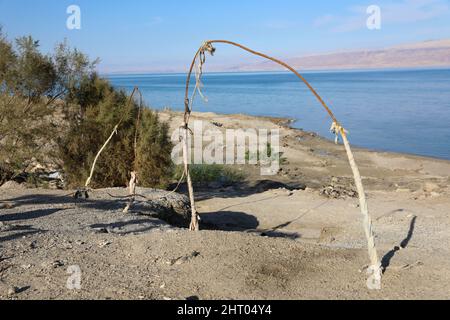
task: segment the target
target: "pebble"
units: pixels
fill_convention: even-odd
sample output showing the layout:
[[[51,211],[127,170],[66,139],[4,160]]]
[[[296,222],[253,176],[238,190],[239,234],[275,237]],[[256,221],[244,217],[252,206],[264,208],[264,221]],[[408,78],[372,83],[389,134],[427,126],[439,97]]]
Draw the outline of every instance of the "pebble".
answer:
[[[63,248],[67,250],[73,249],[73,245],[69,242],[67,242],[63,244]]]
[[[167,261],[167,264],[171,265],[180,265],[190,260],[199,256],[201,252],[193,251],[191,254],[181,257]]]
[[[105,228],[92,228],[93,233],[106,234],[110,232]]]
[[[100,242],[98,246],[101,248],[103,248],[111,244],[112,244],[112,242],[105,240],[101,242]]]
[[[18,287],[9,287],[7,293],[8,296],[12,296],[18,293],[19,289]]]
[[[53,268],[56,268],[64,266],[64,262],[60,261],[61,260],[57,260],[55,261],[51,263],[53,264],[51,264]]]
[[[54,260],[56,261],[45,261],[41,263],[41,267],[44,268],[56,268],[64,266],[64,264],[63,262],[59,260]]]

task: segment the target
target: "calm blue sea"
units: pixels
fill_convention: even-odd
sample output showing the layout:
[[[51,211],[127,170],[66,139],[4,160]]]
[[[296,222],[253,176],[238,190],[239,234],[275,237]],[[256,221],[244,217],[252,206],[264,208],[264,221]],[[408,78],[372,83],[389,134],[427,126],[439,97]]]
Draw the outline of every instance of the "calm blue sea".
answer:
[[[450,159],[450,70],[434,70],[427,70],[324,72],[310,72],[304,73],[305,78],[315,87],[332,109],[340,122],[348,129],[350,142],[355,145],[377,150],[399,152]],[[293,74],[281,73],[244,73],[210,74],[204,76],[204,93],[210,102],[204,103],[199,97],[194,107],[195,111],[209,111],[228,114],[237,113],[296,118],[295,127],[315,132],[330,139],[334,138],[329,132],[331,120],[311,93]],[[145,75],[116,75],[108,76],[114,86],[125,89],[130,92],[135,85],[140,88],[147,104],[156,109],[170,107],[175,110],[183,110],[185,74],[147,74]]]

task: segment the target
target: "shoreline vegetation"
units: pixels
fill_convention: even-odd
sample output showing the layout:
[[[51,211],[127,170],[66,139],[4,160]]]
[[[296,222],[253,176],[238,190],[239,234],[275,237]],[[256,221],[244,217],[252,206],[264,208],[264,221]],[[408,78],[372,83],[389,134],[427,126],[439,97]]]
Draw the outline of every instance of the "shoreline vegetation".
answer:
[[[264,116],[256,116],[241,114],[219,114],[211,112],[197,112],[193,111],[192,116],[192,121],[201,120],[204,125],[203,130],[218,129],[223,132],[227,129],[237,129],[242,126],[250,128],[280,129],[281,144],[280,149],[287,158],[287,165],[297,170],[304,168],[311,169],[311,162],[322,168],[320,170],[315,167],[312,171],[325,171],[323,167],[325,163],[331,167],[326,169],[330,174],[324,174],[324,179],[334,176],[333,171],[346,172],[346,175],[350,175],[350,170],[345,168],[345,153],[340,144],[336,145],[333,140],[308,131],[291,127],[290,123],[294,120],[288,118]],[[400,169],[399,163],[405,162],[405,170],[413,167],[418,169],[429,166],[443,166],[439,171],[443,177],[448,176],[445,172],[446,168],[450,168],[450,160],[410,154],[374,150],[362,147],[355,147],[355,158],[361,160],[364,179],[368,181],[372,180],[367,176],[367,171],[374,171],[372,161],[377,162],[376,166],[382,164],[383,170],[395,170]],[[168,122],[171,133],[176,129],[183,116],[182,111],[163,110],[158,112],[161,120]],[[374,176],[374,180],[381,178],[388,180],[395,177],[384,177],[384,173],[380,173]],[[339,168],[336,168],[334,161],[340,161]],[[220,123],[220,129],[216,125]]]
[[[31,37],[19,37],[13,42],[8,40],[0,30],[0,184],[10,180],[21,180],[36,177],[30,174],[37,170],[58,171],[62,173],[66,187],[82,187],[88,176],[95,156],[117,123],[121,125],[113,136],[107,152],[100,159],[93,178],[92,187],[109,187],[126,185],[132,171],[140,170],[140,185],[148,187],[160,187],[167,184],[172,168],[170,156],[171,148],[166,124],[159,121],[157,113],[147,108],[121,90],[113,88],[109,81],[100,77],[96,71],[98,59],[92,61],[83,53],[70,47],[66,41],[57,44],[53,52],[45,55],[40,51],[39,42]]]

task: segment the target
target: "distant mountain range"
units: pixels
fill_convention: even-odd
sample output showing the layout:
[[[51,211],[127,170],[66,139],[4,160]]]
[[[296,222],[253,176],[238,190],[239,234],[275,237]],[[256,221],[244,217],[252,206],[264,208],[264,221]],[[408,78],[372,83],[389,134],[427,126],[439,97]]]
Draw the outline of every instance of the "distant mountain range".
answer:
[[[385,68],[402,68],[425,67],[450,67],[450,38],[443,40],[438,40],[428,41],[397,46],[389,48],[377,50],[362,50],[314,55],[285,59],[284,61],[291,65],[295,68],[301,70],[360,69]],[[236,66],[226,71],[272,71],[283,70],[283,68],[271,62],[266,62],[254,63]]]

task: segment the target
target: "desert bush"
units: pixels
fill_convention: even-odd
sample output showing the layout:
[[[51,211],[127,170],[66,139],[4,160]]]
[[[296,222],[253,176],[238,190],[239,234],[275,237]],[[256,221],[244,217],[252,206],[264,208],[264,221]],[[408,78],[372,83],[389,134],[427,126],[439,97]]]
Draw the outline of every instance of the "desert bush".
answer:
[[[1,182],[8,180],[24,171],[32,160],[42,163],[52,155],[52,150],[48,143],[56,133],[56,125],[52,116],[53,111],[50,107],[43,103],[33,103],[30,107],[28,104],[28,99],[15,96],[0,94],[0,171],[3,172]],[[27,108],[26,112],[23,111]]]
[[[99,77],[95,70],[98,60],[92,61],[80,51],[70,48],[66,42],[58,44],[52,54],[43,55],[39,50],[39,42],[30,37],[23,37],[16,39],[15,43],[9,42],[0,29],[0,183],[23,172],[30,162],[44,162],[49,160],[62,166],[69,186],[78,187],[83,186],[95,156],[117,123],[121,121],[119,130],[98,161],[93,179],[92,187],[124,186],[129,179],[128,175],[133,170],[138,170],[140,185],[145,186],[159,186],[165,184],[169,175],[171,145],[167,132],[167,125],[160,122],[157,115],[149,109],[144,109],[139,123],[137,145],[138,157],[135,156],[134,145],[136,130],[136,119],[140,106],[135,102],[127,104],[129,98],[126,93],[113,88],[108,81]]]
[[[3,34],[0,26],[0,92],[3,93],[7,92],[8,88],[12,86],[11,82],[12,78],[13,69],[17,61],[17,57],[13,49],[12,45],[6,38]]]
[[[31,162],[37,162],[41,163],[51,161],[55,156],[53,139],[59,132],[58,125],[62,128],[62,124],[54,114],[62,105],[61,100],[54,104],[49,103],[51,95],[55,90],[58,77],[63,77],[59,72],[54,63],[54,58],[50,55],[43,55],[39,50],[39,42],[29,37],[17,38],[15,44],[7,40],[0,28],[0,164],[2,175],[1,182],[23,173]]]
[[[157,114],[148,109],[144,109],[142,115],[142,120],[138,130],[139,133],[137,143],[137,155],[135,161],[135,168],[139,175],[139,181],[141,186],[146,187],[164,187],[168,184],[171,172],[171,167],[172,163],[171,156],[172,144],[169,137],[169,126],[165,123],[160,122]]]
[[[33,102],[38,102],[42,96],[46,96],[50,94],[55,83],[57,75],[51,57],[48,55],[43,55],[39,50],[39,42],[29,36],[16,39],[16,44],[18,55],[16,63],[11,74],[10,84],[12,87],[14,94],[27,98],[29,104]]]
[[[94,61],[90,61],[89,57],[75,48],[73,49],[68,45],[67,41],[65,41],[56,45],[52,59],[56,73],[56,77],[51,96],[51,100],[61,98],[70,103],[76,103],[75,98],[82,88],[83,84],[90,83],[90,79],[96,76],[95,69],[96,65],[99,63],[99,59],[95,59]]]
[[[85,106],[78,110],[77,121],[72,121],[70,128],[66,135],[58,142],[61,158],[64,164],[64,171],[70,187],[82,187],[88,176],[93,161],[97,153],[112,132],[114,127],[120,122],[119,129],[97,162],[96,169],[92,181],[92,188],[106,187],[126,186],[131,171],[137,171],[140,186],[150,187],[161,186],[165,184],[169,175],[171,143],[169,139],[167,125],[160,122],[157,115],[148,108],[144,108],[138,128],[137,152],[135,157],[134,144],[139,106],[136,102],[128,103],[129,98],[124,92],[116,90],[110,86],[108,82],[97,77],[92,77],[90,83],[84,83],[74,99]]]
[[[30,36],[20,37],[15,40],[15,44],[9,42],[2,32],[1,26],[0,29],[0,88],[5,92],[27,98],[31,104],[45,97],[48,104],[60,99],[69,101],[68,97],[79,89],[83,81],[91,76],[95,73],[95,68],[99,60],[90,61],[89,57],[76,49],[71,49],[66,40],[57,44],[52,54],[42,54],[39,50],[39,41],[35,40]]]

